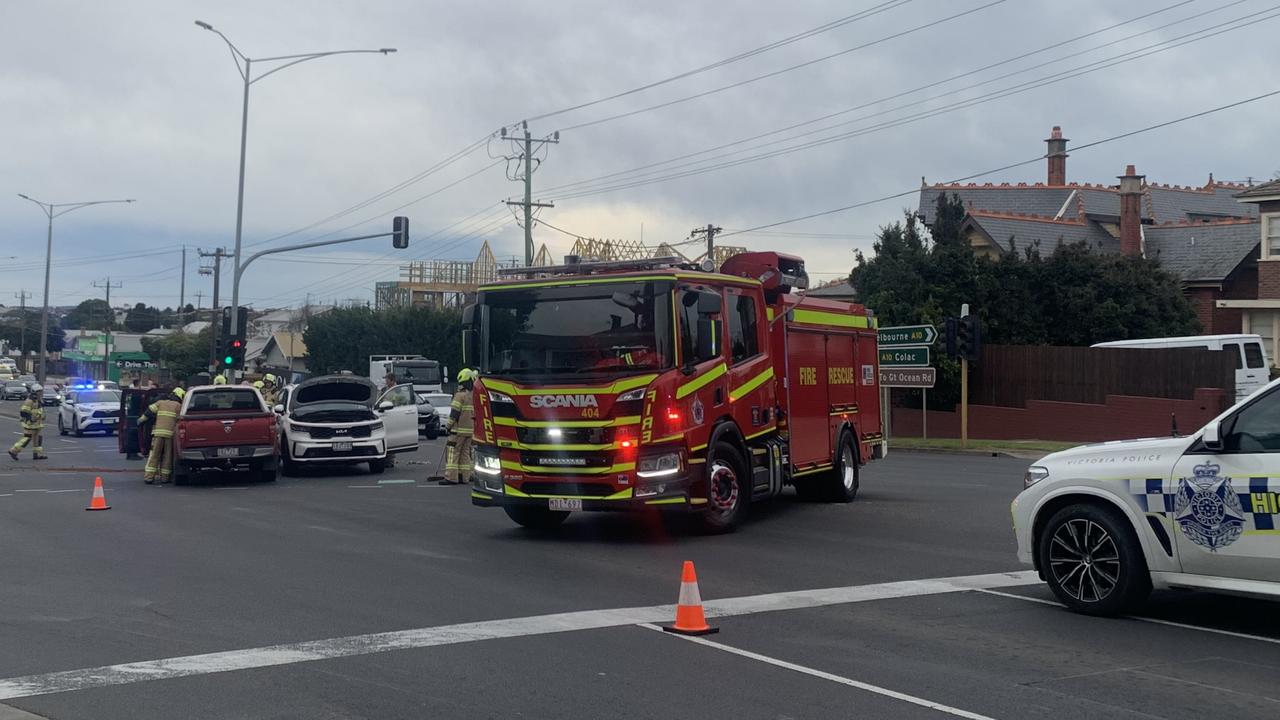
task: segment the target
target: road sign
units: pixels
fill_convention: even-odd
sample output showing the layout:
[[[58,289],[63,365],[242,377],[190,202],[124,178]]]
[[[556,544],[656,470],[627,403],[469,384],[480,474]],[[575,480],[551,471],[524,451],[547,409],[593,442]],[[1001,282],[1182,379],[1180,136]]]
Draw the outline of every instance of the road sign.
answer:
[[[933,325],[914,325],[912,326],[903,326],[880,328],[878,332],[878,343],[881,347],[890,346],[925,346],[933,344],[938,335]]]
[[[929,365],[930,356],[929,347],[890,347],[879,349],[879,363],[881,367],[924,367]]]
[[[880,387],[932,388],[936,384],[936,369],[928,366],[923,368],[880,368]]]

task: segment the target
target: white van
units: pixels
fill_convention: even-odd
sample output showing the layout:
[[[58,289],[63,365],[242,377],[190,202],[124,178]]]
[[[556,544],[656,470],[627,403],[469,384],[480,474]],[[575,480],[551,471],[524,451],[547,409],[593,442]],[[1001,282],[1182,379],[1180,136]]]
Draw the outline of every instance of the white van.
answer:
[[[1197,347],[1228,352],[1234,354],[1236,366],[1235,389],[1235,401],[1239,402],[1267,384],[1270,380],[1269,364],[1261,338],[1258,334],[1223,334],[1114,341],[1095,344],[1091,347],[1138,348],[1172,348]]]

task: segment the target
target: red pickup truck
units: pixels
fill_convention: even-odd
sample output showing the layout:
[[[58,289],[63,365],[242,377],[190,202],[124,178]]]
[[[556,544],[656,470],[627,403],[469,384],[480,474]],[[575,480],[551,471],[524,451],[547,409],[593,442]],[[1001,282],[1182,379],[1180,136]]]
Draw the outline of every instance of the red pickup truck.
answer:
[[[255,481],[266,482],[275,481],[279,459],[276,417],[255,388],[248,386],[208,385],[189,388],[180,409],[174,440],[174,484],[185,484],[194,472],[205,470],[248,470]]]

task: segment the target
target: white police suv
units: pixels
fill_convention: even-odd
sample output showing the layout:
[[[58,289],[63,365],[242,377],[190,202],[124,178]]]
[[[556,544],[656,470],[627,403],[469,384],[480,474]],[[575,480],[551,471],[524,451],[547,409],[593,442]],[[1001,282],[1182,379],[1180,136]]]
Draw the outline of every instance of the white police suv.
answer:
[[[93,387],[74,387],[65,391],[58,411],[57,424],[60,435],[65,435],[71,432],[80,437],[84,432],[97,431],[112,434],[116,429],[120,414],[120,391],[111,389],[97,389]]]
[[[1033,565],[1061,602],[1079,612],[1103,615],[1123,612],[1144,600],[1152,588],[1190,588],[1280,598],[1280,383],[1278,379],[1231,408],[1191,436],[1110,442],[1078,447],[1046,456],[1026,470],[1024,490],[1013,500],[1012,511],[1020,561]]]

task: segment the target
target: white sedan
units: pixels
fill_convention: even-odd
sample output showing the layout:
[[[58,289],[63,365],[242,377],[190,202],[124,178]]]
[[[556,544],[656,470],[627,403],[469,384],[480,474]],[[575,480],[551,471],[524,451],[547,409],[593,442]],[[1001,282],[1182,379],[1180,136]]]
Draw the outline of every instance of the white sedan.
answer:
[[[1019,558],[1037,569],[1059,600],[1070,609],[1091,614],[1119,614],[1141,602],[1152,588],[1189,588],[1280,598],[1280,383],[1278,379],[1234,406],[1190,436],[1100,443],[1050,454],[1030,466],[1012,508]]]
[[[109,435],[115,432],[120,414],[120,392],[116,390],[76,389],[68,389],[65,394],[58,410],[57,424],[60,435],[66,435],[70,432],[81,437],[85,432],[100,431]]]

